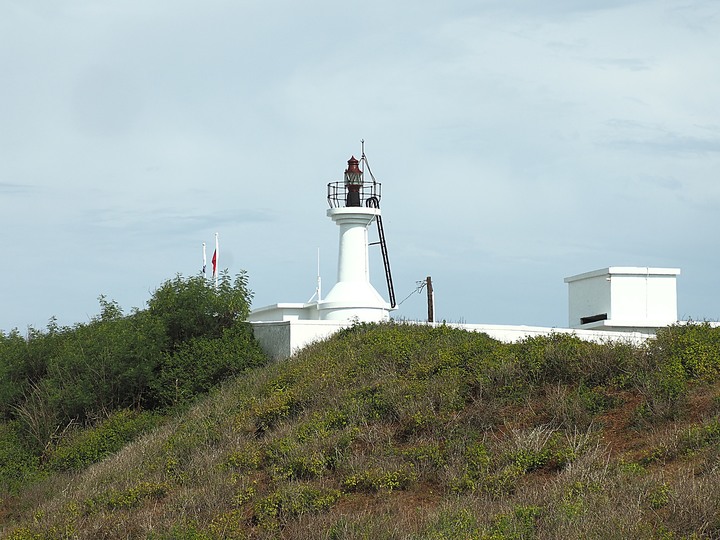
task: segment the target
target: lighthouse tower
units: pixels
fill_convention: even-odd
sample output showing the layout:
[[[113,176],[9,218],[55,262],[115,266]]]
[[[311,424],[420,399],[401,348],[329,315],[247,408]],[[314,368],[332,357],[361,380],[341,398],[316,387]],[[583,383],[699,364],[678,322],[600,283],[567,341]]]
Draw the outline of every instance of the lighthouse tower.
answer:
[[[326,214],[339,226],[339,242],[337,282],[324,299],[319,302],[317,306],[320,320],[338,320],[356,319],[361,322],[374,322],[388,319],[392,306],[383,299],[370,282],[369,273],[368,240],[368,227],[380,217],[380,184],[374,181],[365,183],[358,159],[351,157],[344,175],[344,181],[328,183],[328,201],[330,208]]]

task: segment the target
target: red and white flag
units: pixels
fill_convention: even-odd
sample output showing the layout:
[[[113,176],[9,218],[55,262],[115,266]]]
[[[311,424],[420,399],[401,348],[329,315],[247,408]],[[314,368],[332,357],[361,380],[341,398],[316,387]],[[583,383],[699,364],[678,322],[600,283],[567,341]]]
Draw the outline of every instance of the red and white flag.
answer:
[[[215,236],[215,250],[212,258],[213,272],[213,278],[215,281],[215,287],[217,290],[218,280],[218,274],[219,252],[219,244],[218,237],[219,235],[216,231]]]

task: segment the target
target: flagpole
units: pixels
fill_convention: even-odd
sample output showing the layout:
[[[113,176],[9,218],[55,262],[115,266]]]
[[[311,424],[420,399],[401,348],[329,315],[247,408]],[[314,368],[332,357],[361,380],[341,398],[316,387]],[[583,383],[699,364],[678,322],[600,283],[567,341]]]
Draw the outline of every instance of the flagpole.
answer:
[[[219,249],[219,242],[218,237],[219,235],[216,231],[215,236],[215,242],[214,269],[215,287],[216,291],[218,287],[218,281]]]
[[[206,244],[204,241],[202,244],[202,261],[203,259],[202,268],[202,274],[205,279],[206,275]]]
[[[321,282],[320,267],[320,249],[318,246],[317,251],[317,299],[318,305],[322,300]]]

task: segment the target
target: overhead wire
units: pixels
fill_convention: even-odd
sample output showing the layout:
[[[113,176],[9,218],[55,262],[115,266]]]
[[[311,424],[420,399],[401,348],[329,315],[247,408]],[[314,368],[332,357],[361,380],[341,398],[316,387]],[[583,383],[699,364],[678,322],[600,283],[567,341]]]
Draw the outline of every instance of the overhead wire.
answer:
[[[416,289],[414,290],[400,302],[398,304],[398,308],[404,302],[408,299],[414,294],[419,294],[424,289],[426,285],[426,281],[424,280],[420,280],[422,281],[416,281],[417,285]]]

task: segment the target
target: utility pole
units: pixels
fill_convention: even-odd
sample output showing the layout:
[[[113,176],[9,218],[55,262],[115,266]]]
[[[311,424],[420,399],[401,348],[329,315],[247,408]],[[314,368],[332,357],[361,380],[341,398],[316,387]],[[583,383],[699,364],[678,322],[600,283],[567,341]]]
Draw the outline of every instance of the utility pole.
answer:
[[[428,322],[434,322],[435,316],[434,299],[434,295],[431,276],[427,276],[426,279],[427,299],[428,309]]]

